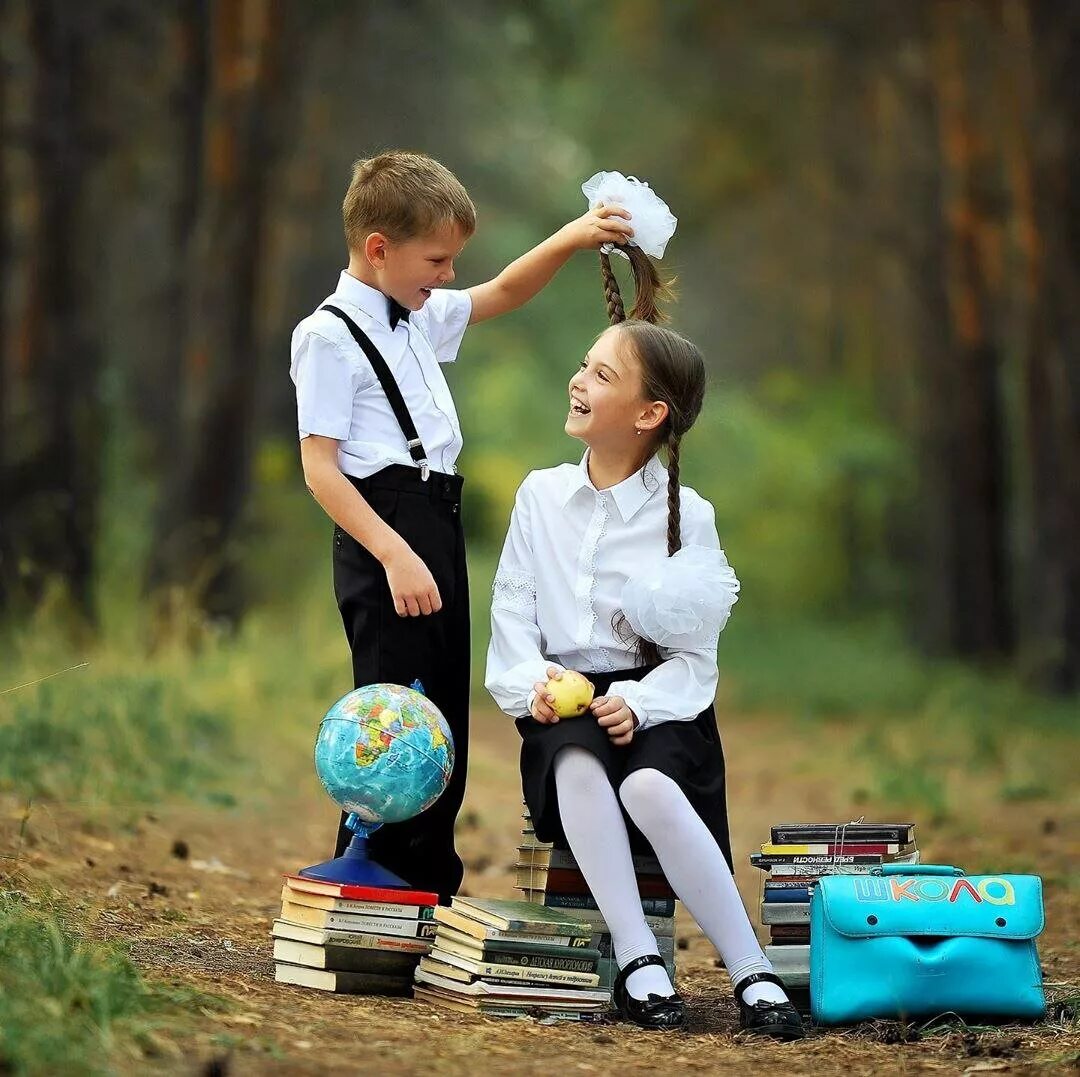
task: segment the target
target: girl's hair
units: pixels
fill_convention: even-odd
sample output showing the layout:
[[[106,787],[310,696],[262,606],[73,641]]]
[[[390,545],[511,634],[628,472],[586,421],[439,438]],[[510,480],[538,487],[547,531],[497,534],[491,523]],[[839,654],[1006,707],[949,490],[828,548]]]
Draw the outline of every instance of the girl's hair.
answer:
[[[627,319],[619,286],[606,253],[600,255],[604,292],[611,324],[619,326],[619,338],[631,347],[640,364],[644,399],[662,401],[668,405],[668,414],[656,433],[656,447],[666,446],[668,461],[668,508],[667,551],[669,557],[681,549],[680,456],[682,438],[697,419],[703,403],[706,379],[704,360],[698,348],[680,334],[655,324],[664,318],[657,301],[670,295],[670,288],[662,282],[651,259],[639,248],[627,245],[635,280],[636,294],[631,317]],[[661,660],[659,648],[651,641],[638,637],[636,643],[637,659],[643,664],[655,664]],[[613,618],[612,625],[618,637],[629,643],[634,638],[624,615],[620,610]]]

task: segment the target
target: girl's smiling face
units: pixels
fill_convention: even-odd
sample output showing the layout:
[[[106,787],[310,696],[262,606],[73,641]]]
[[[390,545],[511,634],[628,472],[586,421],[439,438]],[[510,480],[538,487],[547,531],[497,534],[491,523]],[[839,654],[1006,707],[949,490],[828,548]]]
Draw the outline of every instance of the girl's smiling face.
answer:
[[[570,408],[565,425],[565,432],[591,446],[602,444],[614,446],[644,440],[637,432],[647,435],[662,423],[667,414],[667,405],[662,402],[648,402],[643,399],[641,371],[637,357],[620,337],[617,327],[611,327],[600,336],[583,359],[569,383]]]

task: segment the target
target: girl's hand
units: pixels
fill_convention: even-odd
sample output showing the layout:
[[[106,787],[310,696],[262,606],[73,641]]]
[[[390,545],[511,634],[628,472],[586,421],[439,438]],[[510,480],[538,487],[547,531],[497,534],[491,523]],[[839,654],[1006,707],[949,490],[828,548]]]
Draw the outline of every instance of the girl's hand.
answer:
[[[560,719],[551,706],[554,701],[554,696],[548,691],[546,682],[534,682],[533,690],[535,694],[530,711],[536,721],[546,724],[556,724]],[[561,679],[562,673],[559,669],[550,665],[547,670],[548,679]]]
[[[629,744],[638,725],[638,719],[621,696],[605,696],[594,699],[590,707],[600,726],[604,728],[615,745],[624,746]]]
[[[632,227],[626,223],[631,217],[630,212],[618,204],[591,209],[579,218],[568,223],[562,230],[573,249],[596,249],[607,243],[616,243],[622,247],[634,233]]]

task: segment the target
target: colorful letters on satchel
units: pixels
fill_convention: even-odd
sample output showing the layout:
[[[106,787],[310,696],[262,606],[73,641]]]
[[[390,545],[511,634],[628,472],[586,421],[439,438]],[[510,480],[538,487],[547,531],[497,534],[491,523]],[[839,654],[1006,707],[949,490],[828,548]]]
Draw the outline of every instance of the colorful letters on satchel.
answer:
[[[947,865],[884,865],[880,874],[824,876],[811,896],[811,1006],[815,1022],[838,1025],[871,1018],[927,1017],[950,1012],[963,1016],[1035,1019],[1044,1014],[1045,1002],[1035,940],[1044,927],[1041,878],[1029,875],[965,876],[961,870]]]

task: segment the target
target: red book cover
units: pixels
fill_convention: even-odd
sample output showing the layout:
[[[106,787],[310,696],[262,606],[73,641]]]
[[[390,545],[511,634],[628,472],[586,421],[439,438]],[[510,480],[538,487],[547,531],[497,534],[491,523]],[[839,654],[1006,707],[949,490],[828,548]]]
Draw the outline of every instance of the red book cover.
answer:
[[[320,881],[293,874],[285,874],[284,879],[291,888],[311,893],[364,901],[391,903],[406,905],[433,906],[438,904],[438,894],[415,890],[386,888]]]
[[[589,892],[583,876],[579,871],[572,869],[548,868],[545,891],[552,894],[584,894]],[[637,881],[640,896],[646,898],[675,898],[675,894],[663,876],[645,876],[637,875]]]

